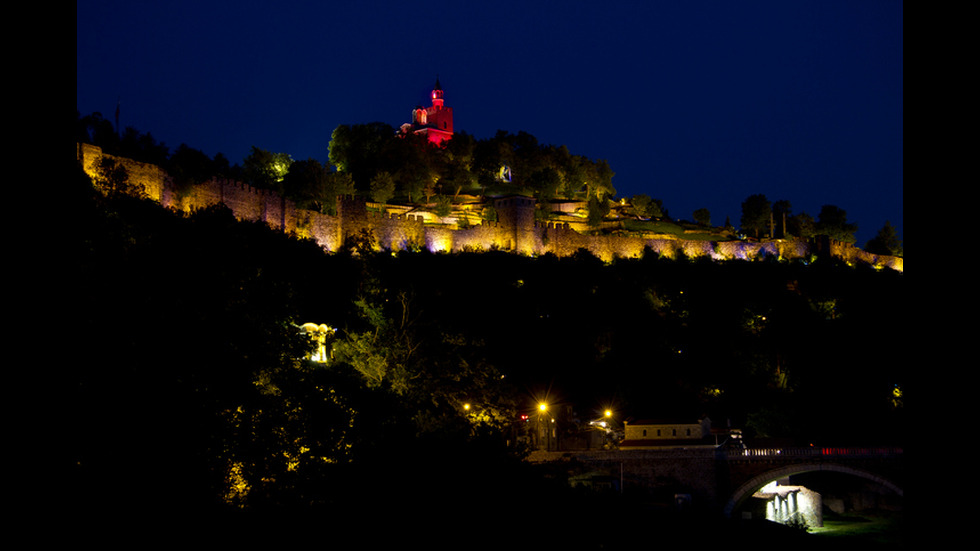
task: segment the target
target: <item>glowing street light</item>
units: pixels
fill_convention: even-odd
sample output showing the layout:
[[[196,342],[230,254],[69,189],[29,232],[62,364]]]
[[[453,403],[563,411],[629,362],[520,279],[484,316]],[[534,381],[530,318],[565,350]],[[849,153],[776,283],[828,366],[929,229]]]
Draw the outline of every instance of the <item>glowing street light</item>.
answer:
[[[542,401],[537,404],[538,414],[536,417],[533,440],[537,449],[553,451],[556,445],[554,430],[552,426],[555,422],[548,413],[549,407],[547,403]]]
[[[611,429],[609,428],[612,417],[614,412],[610,409],[606,409],[602,411],[602,416],[589,422],[589,425],[593,426],[602,427],[600,428],[608,433]]]

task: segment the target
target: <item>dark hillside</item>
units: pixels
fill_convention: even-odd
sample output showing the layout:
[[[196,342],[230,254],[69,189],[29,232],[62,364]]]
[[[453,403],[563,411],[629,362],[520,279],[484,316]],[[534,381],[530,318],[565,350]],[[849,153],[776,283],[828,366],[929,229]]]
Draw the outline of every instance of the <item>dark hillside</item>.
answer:
[[[251,507],[308,504],[333,508],[358,491],[357,476],[373,472],[375,488],[408,482],[421,464],[437,479],[431,458],[448,469],[456,465],[447,457],[479,458],[490,471],[513,460],[514,450],[505,447],[520,411],[543,397],[586,420],[599,408],[612,406],[621,417],[710,415],[718,426],[729,420],[752,437],[789,437],[801,442],[902,444],[903,408],[894,391],[905,388],[905,360],[900,345],[907,319],[903,274],[835,264],[675,261],[651,256],[605,264],[590,255],[532,258],[499,252],[463,254],[326,254],[313,242],[296,240],[259,224],[238,222],[221,207],[179,216],[145,200],[101,197],[80,173],[73,190],[75,231],[66,242],[73,273],[59,292],[75,328],[67,344],[81,360],[67,376],[73,389],[65,411],[77,494],[83,501],[95,495],[117,505],[131,500],[205,508],[245,502]],[[299,361],[309,346],[296,329],[304,321],[337,327],[337,361],[326,367]],[[378,385],[363,377],[365,359],[381,359],[387,371]],[[432,480],[428,487],[450,490],[456,482]],[[468,471],[455,480],[482,480],[480,471]],[[461,413],[463,403],[477,405],[481,415]]]

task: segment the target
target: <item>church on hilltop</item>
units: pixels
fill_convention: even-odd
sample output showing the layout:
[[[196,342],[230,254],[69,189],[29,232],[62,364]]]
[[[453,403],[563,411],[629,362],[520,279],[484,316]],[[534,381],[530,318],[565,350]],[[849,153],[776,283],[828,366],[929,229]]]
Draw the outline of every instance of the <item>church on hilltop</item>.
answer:
[[[336,209],[305,208],[275,190],[255,187],[240,181],[216,177],[185,189],[162,167],[104,153],[99,145],[77,142],[76,161],[93,182],[100,182],[100,166],[104,158],[125,168],[129,184],[142,195],[168,208],[187,213],[220,204],[228,208],[237,219],[264,223],[273,228],[316,241],[324,250],[335,252],[360,243],[366,238],[375,250],[427,250],[434,253],[502,250],[530,256],[552,254],[561,257],[573,256],[584,250],[608,263],[617,258],[642,258],[650,253],[671,258],[750,259],[769,258],[810,260],[815,256],[833,256],[851,263],[861,263],[904,271],[904,258],[868,253],[847,243],[824,238],[816,240],[778,240],[742,241],[721,236],[719,241],[661,232],[651,227],[627,227],[625,217],[601,222],[598,228],[590,226],[585,216],[577,215],[582,201],[552,202],[539,209],[536,198],[523,189],[505,186],[487,192],[485,185],[479,195],[452,202],[446,214],[431,205],[371,203],[349,191],[342,195],[322,198]],[[400,125],[400,136],[424,136],[429,143],[441,148],[454,136],[452,108],[445,105],[444,92],[437,76],[431,95],[431,107],[415,107],[411,122]],[[511,182],[510,168],[504,164],[493,176],[501,183]]]
[[[428,107],[417,106],[412,112],[412,121],[410,131],[426,136],[428,140],[436,145],[441,145],[453,136],[453,112],[451,107],[446,107],[444,103],[444,94],[437,76],[434,88],[431,93],[432,106]],[[408,130],[404,125],[403,130]]]

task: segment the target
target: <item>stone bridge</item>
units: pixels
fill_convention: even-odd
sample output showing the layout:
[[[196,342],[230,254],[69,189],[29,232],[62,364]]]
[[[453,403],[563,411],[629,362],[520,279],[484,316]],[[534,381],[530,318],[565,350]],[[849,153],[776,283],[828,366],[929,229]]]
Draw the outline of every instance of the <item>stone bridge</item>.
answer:
[[[603,479],[624,491],[668,491],[688,495],[695,504],[711,507],[730,517],[749,498],[769,482],[804,473],[818,471],[843,473],[871,481],[891,490],[899,497],[903,497],[904,477],[903,449],[889,447],[849,448],[809,447],[803,448],[727,449],[707,448],[546,452],[534,452],[528,459],[533,462],[566,462],[587,478],[591,474],[593,480]]]

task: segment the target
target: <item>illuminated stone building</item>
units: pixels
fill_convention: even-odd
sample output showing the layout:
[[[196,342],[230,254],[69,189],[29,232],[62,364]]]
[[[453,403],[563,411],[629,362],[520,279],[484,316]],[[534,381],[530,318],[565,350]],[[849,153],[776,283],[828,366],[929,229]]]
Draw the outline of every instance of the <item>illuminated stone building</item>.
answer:
[[[424,135],[432,142],[437,145],[441,145],[453,136],[453,108],[444,106],[444,93],[437,77],[434,88],[431,93],[432,106],[425,108],[418,106],[412,111],[412,129],[415,133]]]
[[[625,438],[620,444],[620,449],[649,449],[672,448],[713,447],[718,443],[706,439],[711,433],[711,421],[706,417],[696,422],[663,420],[643,420],[624,423],[624,430]]]

